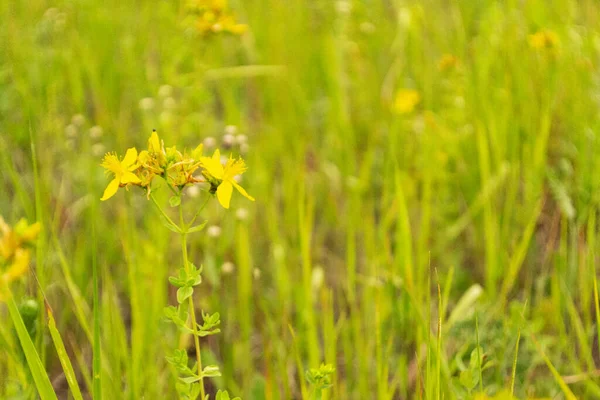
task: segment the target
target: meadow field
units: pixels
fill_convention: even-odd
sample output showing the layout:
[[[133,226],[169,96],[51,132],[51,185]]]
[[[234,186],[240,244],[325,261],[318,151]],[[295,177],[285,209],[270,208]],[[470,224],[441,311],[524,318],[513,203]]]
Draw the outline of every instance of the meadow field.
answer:
[[[0,10],[0,399],[217,399],[382,399],[600,399],[600,312],[597,283],[600,242],[600,3],[593,0],[153,0],[2,0]]]

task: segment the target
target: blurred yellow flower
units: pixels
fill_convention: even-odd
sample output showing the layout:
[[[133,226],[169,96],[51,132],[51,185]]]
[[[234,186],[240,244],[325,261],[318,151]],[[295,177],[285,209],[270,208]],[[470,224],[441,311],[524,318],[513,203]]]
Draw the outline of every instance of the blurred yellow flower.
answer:
[[[247,29],[247,25],[237,23],[234,14],[228,8],[227,2],[223,0],[196,0],[189,3],[188,7],[192,14],[192,18],[195,19],[195,26],[198,31],[203,34],[231,33],[237,35],[243,34]]]
[[[404,89],[399,90],[396,95],[394,103],[393,108],[397,113],[402,114],[406,114],[411,113],[420,102],[421,98],[420,94],[416,90],[412,89]]]
[[[41,225],[39,222],[29,225],[25,219],[21,219],[12,229],[0,216],[0,231],[2,235],[0,238],[0,267],[2,267],[1,278],[4,282],[8,283],[18,278],[27,272],[31,256],[30,250],[26,247],[34,242],[38,235],[41,229]]]
[[[137,159],[138,154],[136,148],[129,148],[126,153],[124,159],[120,161],[115,153],[107,153],[105,156],[101,165],[106,169],[107,174],[113,173],[115,177],[107,186],[101,199],[103,201],[107,200],[115,194],[120,186],[125,186],[129,184],[137,184],[141,183],[140,178],[130,171],[132,171],[138,168]]]
[[[224,208],[228,209],[230,204],[233,188],[234,187],[244,196],[254,202],[254,198],[247,193],[234,179],[236,175],[240,175],[245,172],[247,168],[244,161],[240,158],[236,160],[230,157],[224,166],[221,162],[221,157],[219,149],[216,149],[212,157],[201,157],[200,160],[204,169],[203,174],[211,185],[211,192],[216,193],[218,201]]]
[[[540,31],[533,34],[529,35],[528,39],[530,47],[537,50],[546,49],[556,49],[560,45],[560,41],[557,34],[553,32],[548,30]]]
[[[444,54],[440,59],[438,63],[438,67],[440,71],[446,71],[456,67],[459,63],[459,58],[452,54]]]

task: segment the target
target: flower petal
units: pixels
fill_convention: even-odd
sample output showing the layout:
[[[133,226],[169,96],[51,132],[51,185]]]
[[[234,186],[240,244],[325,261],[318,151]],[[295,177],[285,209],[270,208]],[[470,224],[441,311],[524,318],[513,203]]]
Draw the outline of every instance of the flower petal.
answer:
[[[154,129],[148,141],[148,146],[149,152],[153,153],[157,153],[161,152],[161,149],[160,140],[156,131]]]
[[[137,159],[137,151],[135,147],[128,149],[124,158],[121,164],[124,168],[127,168],[135,163]]]
[[[204,169],[213,177],[220,180],[224,179],[224,170],[220,160],[220,152],[217,148],[214,153],[212,157],[201,157],[200,160]]]
[[[238,183],[233,180],[231,180],[232,185],[240,192],[243,196],[252,201],[255,201],[255,199],[246,192],[244,188],[239,185]]]
[[[203,150],[203,145],[201,142],[192,152],[192,157],[194,160],[198,160],[201,158]]]
[[[141,181],[138,176],[137,176],[131,172],[124,172],[121,177],[120,182],[121,184],[134,183],[140,183]]]
[[[216,193],[219,202],[225,209],[229,209],[230,201],[232,195],[233,187],[230,181],[223,181],[219,186]]]
[[[119,180],[115,177],[108,185],[105,190],[102,199],[101,197],[101,201],[104,201],[108,199],[114,195],[117,191],[119,187]]]

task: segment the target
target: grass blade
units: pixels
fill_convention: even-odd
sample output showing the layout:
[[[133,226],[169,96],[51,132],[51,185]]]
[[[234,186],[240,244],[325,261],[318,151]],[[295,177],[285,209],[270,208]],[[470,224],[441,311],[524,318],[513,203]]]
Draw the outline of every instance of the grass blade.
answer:
[[[4,287],[7,299],[6,298],[10,316],[12,320],[32,375],[35,385],[42,400],[50,400],[57,399],[56,395],[40,358],[31,339],[23,321],[9,287],[5,283]]]
[[[75,400],[83,400],[82,394],[78,384],[74,370],[65,348],[61,335],[56,327],[56,323],[51,308],[46,304],[46,309],[48,317],[48,325],[51,336],[56,350],[72,395]]]
[[[92,253],[93,285],[93,317],[94,321],[93,330],[93,398],[96,400],[102,400],[101,372],[101,354],[100,331],[100,322],[101,318],[100,314],[99,283],[98,270],[96,256],[96,239],[95,224],[92,224],[92,239],[94,251]]]

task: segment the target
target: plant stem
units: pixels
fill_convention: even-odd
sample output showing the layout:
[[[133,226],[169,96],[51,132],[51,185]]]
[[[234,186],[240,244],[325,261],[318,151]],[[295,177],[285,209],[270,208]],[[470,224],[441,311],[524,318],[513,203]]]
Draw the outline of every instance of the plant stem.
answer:
[[[154,194],[150,194],[150,198],[157,209],[164,218],[171,224],[176,227],[178,227],[179,226],[172,221],[172,220],[164,211],[160,206],[153,195]],[[185,226],[182,220],[182,226],[180,227],[179,228],[181,232],[184,227],[185,229]]]
[[[188,227],[191,227],[196,220],[202,210],[204,209],[208,202],[213,196],[212,195],[208,195],[206,199],[202,205],[198,210],[188,225]]]
[[[189,306],[196,353],[198,372],[200,379],[199,383],[200,385],[201,399],[205,399],[205,391],[202,373],[203,368],[201,358],[201,351],[196,319],[195,313],[195,309],[193,301],[193,295],[189,297]],[[181,236],[183,259],[185,272],[189,274],[189,266],[187,250],[187,227],[185,224],[183,217],[183,209],[180,203],[179,208],[181,231]]]

